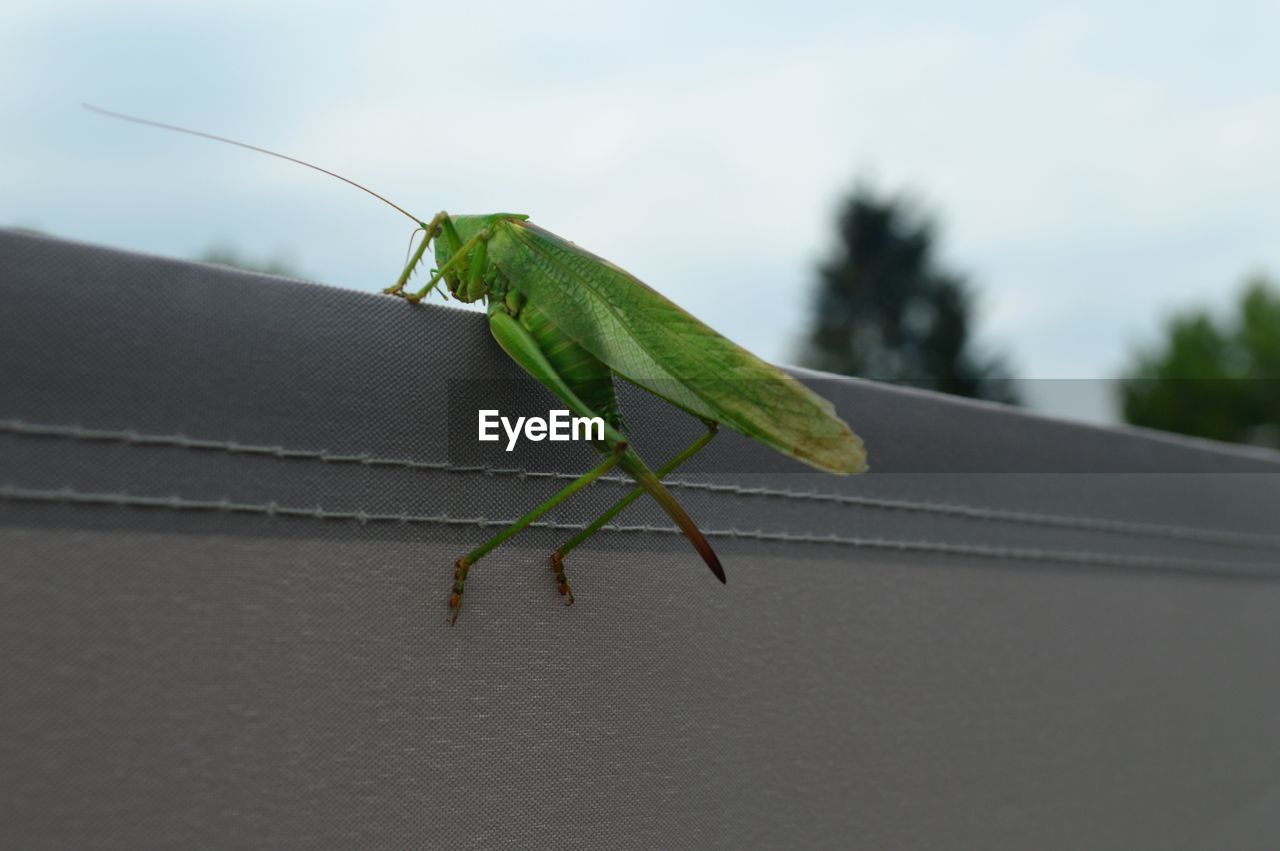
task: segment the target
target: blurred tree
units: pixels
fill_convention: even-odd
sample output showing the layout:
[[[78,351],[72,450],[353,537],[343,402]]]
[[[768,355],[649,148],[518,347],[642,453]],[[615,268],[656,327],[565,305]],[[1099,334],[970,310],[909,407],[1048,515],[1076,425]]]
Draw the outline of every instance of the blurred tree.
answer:
[[[1124,418],[1132,424],[1227,441],[1280,447],[1280,293],[1259,276],[1246,282],[1233,314],[1218,320],[1207,311],[1191,309],[1172,316],[1166,323],[1164,342],[1137,353],[1125,373],[1121,388]]]
[[[279,258],[270,259],[261,261],[246,257],[233,247],[224,244],[211,246],[197,257],[200,262],[267,274],[298,278],[303,277],[289,261]]]
[[[837,373],[910,384],[947,393],[1011,403],[1018,402],[1004,360],[975,352],[971,336],[972,295],[963,278],[937,268],[933,257],[934,225],[901,197],[880,198],[865,187],[858,187],[842,207],[837,224],[839,245],[834,257],[820,268],[811,328],[800,355],[802,365]]]

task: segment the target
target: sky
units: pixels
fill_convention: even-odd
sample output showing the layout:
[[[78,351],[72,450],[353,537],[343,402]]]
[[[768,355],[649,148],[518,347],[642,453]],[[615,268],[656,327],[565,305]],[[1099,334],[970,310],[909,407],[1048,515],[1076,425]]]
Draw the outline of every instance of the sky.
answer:
[[[519,212],[631,271],[727,335],[770,360],[790,362],[804,329],[817,265],[832,251],[837,204],[858,182],[916,199],[939,223],[939,261],[968,278],[978,293],[978,335],[985,349],[1004,353],[1021,378],[1090,380],[1031,386],[1034,403],[1050,413],[1104,421],[1113,416],[1106,384],[1174,309],[1226,305],[1246,275],[1280,268],[1280,1],[1189,5],[1138,3],[682,3],[526,2],[369,4],[196,2],[5,3],[0,15],[0,223],[127,249],[188,258],[227,244],[251,257],[287,259],[308,278],[366,291],[395,280],[413,225],[394,211],[315,172],[232,148],[103,119],[78,108],[81,101],[222,134],[306,158],[371,186],[424,219],[436,212]]]

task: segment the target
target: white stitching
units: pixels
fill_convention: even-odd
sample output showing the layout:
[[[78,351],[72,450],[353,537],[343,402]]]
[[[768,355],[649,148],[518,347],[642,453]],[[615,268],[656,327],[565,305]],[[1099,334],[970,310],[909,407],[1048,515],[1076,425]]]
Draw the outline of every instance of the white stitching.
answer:
[[[1243,562],[1210,561],[1170,557],[1117,554],[1090,551],[1000,547],[984,545],[780,532],[728,528],[703,530],[707,537],[794,543],[806,543],[1010,560],[1171,571],[1180,573],[1272,579],[1280,578],[1280,572],[1268,565]],[[68,487],[56,489],[34,489],[0,484],[0,499],[30,502],[228,512],[332,521],[379,522],[481,527],[507,527],[515,520],[479,518],[458,518],[447,515],[372,514],[362,511],[337,511],[281,505],[274,501],[263,504],[232,502],[228,499],[204,500],[188,499],[173,495],[165,497],[142,496],[125,493],[88,493]],[[608,525],[601,528],[609,532],[680,535],[679,528],[653,525]],[[528,525],[553,530],[580,531],[586,525],[539,520]]]
[[[669,489],[723,493],[735,496],[817,502],[887,510],[935,514],[989,522],[1039,526],[1141,537],[1180,540],[1218,545],[1280,551],[1280,536],[1074,516],[1054,515],[945,503],[931,503],[873,497],[720,484],[671,479],[663,481]],[[447,463],[376,457],[367,454],[341,455],[322,450],[291,449],[276,445],[261,445],[193,438],[183,435],[142,434],[131,430],[120,431],[88,429],[77,426],[35,424],[13,419],[0,419],[0,431],[21,435],[217,451],[238,454],[264,455],[286,460],[309,460],[338,464],[356,464],[466,474],[572,480],[579,474],[509,468],[453,465]],[[606,474],[600,480],[628,485],[629,478]]]

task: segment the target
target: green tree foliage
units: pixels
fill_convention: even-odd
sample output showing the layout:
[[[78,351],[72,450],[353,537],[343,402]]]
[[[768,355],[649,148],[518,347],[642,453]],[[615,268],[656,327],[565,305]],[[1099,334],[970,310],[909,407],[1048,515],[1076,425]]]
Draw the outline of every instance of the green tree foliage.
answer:
[[[976,351],[971,337],[972,295],[964,279],[939,268],[933,256],[934,230],[932,223],[901,197],[882,198],[860,186],[844,204],[837,221],[838,247],[832,259],[820,267],[811,327],[800,354],[801,364],[830,372],[910,384],[957,395],[1007,402],[1017,402],[1004,361]]]
[[[1166,322],[1164,341],[1135,355],[1120,388],[1125,419],[1132,424],[1232,442],[1280,446],[1280,293],[1261,277],[1247,282],[1231,315],[1218,319],[1206,310],[1192,309],[1177,313]]]

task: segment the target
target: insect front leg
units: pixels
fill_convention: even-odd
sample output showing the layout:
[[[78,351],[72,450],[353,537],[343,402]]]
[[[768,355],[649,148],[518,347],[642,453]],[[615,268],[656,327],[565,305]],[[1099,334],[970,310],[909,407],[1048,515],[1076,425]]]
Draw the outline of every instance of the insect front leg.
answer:
[[[448,275],[463,269],[469,269],[468,288],[482,284],[483,266],[486,244],[491,235],[487,230],[482,230],[466,242],[435,272],[427,283],[418,292],[401,296],[412,303],[418,303]],[[478,258],[480,262],[473,262]]]
[[[400,296],[404,288],[416,267],[421,261],[428,246],[437,235],[437,231],[441,229],[443,223],[448,221],[448,214],[442,210],[427,225],[423,225],[424,237],[395,284],[383,290],[384,294]]]

